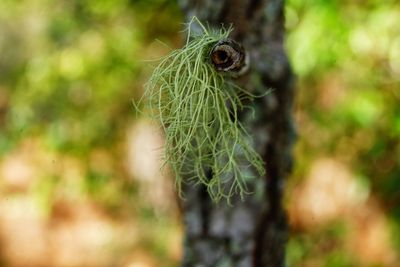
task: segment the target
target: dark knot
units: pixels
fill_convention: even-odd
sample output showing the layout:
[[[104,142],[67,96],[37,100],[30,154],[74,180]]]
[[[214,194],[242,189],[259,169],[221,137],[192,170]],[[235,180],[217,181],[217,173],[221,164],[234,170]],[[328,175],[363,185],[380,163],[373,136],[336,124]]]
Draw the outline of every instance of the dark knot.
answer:
[[[211,51],[211,60],[215,68],[219,71],[229,71],[238,72],[244,67],[245,63],[245,52],[242,46],[238,43],[230,39],[223,39],[216,43]]]

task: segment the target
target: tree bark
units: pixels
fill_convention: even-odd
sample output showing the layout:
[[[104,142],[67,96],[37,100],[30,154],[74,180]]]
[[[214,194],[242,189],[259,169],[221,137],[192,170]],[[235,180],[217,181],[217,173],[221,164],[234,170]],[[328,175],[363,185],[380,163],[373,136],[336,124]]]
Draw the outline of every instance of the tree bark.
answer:
[[[239,85],[257,94],[272,89],[270,93],[249,103],[255,112],[243,111],[239,118],[252,137],[256,149],[262,156],[266,164],[266,176],[250,181],[248,185],[253,194],[246,194],[243,201],[238,194],[231,199],[232,206],[223,201],[212,203],[204,186],[185,185],[183,189],[185,198],[182,202],[183,214],[185,225],[185,235],[184,256],[182,266],[211,267],[278,267],[285,266],[285,245],[287,238],[287,227],[285,215],[281,202],[285,179],[291,170],[292,162],[292,146],[296,135],[292,122],[293,84],[294,78],[284,48],[284,0],[179,0],[188,20],[193,16],[197,16],[202,22],[207,22],[210,26],[221,27],[221,22],[226,26],[232,24],[234,28],[231,38],[242,44],[251,58],[250,68],[248,72],[236,80]]]

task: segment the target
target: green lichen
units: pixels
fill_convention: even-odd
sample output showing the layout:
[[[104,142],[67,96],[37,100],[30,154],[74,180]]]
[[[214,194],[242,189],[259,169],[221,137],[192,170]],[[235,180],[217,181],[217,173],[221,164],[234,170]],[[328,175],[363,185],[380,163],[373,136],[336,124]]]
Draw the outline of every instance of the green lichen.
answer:
[[[251,167],[260,175],[264,175],[264,163],[252,146],[250,137],[238,119],[238,112],[244,108],[242,103],[244,99],[250,99],[254,96],[234,84],[228,76],[216,70],[210,60],[210,51],[219,40],[227,38],[232,28],[215,31],[206,28],[194,17],[187,27],[188,38],[184,47],[173,51],[161,60],[145,87],[145,96],[151,116],[160,123],[165,134],[165,141],[164,160],[174,172],[179,193],[183,182],[191,182],[200,183],[206,186],[211,198],[215,201],[225,198],[229,199],[234,193],[238,193],[242,196],[249,191],[246,186],[246,181],[254,176],[254,171],[248,171]],[[202,28],[202,34],[195,34],[190,30],[195,22]]]

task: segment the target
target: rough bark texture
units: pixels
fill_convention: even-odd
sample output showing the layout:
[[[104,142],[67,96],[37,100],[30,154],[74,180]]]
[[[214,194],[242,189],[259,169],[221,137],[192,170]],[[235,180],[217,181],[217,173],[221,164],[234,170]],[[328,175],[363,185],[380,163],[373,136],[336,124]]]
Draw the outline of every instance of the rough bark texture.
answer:
[[[231,37],[243,45],[250,56],[251,62],[249,71],[237,81],[241,86],[256,93],[261,93],[272,88],[271,93],[250,103],[254,110],[255,118],[250,111],[241,113],[241,121],[253,138],[255,147],[265,160],[267,176],[249,182],[249,187],[253,193],[245,196],[244,202],[236,195],[232,200],[232,207],[223,201],[217,204],[211,202],[204,187],[189,185],[183,187],[185,198],[182,202],[183,212],[186,227],[183,266],[222,267],[251,267],[279,267],[284,266],[285,247],[287,232],[285,213],[281,204],[284,181],[292,166],[291,148],[295,137],[291,116],[293,97],[293,75],[284,50],[284,0],[179,0],[188,20],[195,15],[203,22],[207,22],[212,26],[220,27],[222,22],[226,25],[233,24],[234,31]]]

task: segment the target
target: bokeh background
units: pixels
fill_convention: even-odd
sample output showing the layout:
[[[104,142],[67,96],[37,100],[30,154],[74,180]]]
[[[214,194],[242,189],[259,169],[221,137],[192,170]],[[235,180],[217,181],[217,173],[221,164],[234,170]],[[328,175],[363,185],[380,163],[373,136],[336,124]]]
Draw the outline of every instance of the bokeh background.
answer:
[[[136,116],[132,101],[140,98],[145,83],[151,72],[151,60],[166,54],[170,49],[156,40],[160,40],[170,47],[180,47],[183,17],[175,1],[157,0],[62,0],[0,0],[0,267],[108,266],[137,267],[178,266],[181,255],[182,226],[178,211],[172,178],[159,173],[160,155],[163,139],[157,128],[144,118]],[[291,226],[287,258],[290,266],[356,266],[400,266],[400,2],[393,0],[340,1],[326,0],[288,0],[286,8],[287,50],[293,67],[298,77],[295,116],[299,137],[295,149],[296,167],[287,184],[285,201]]]

